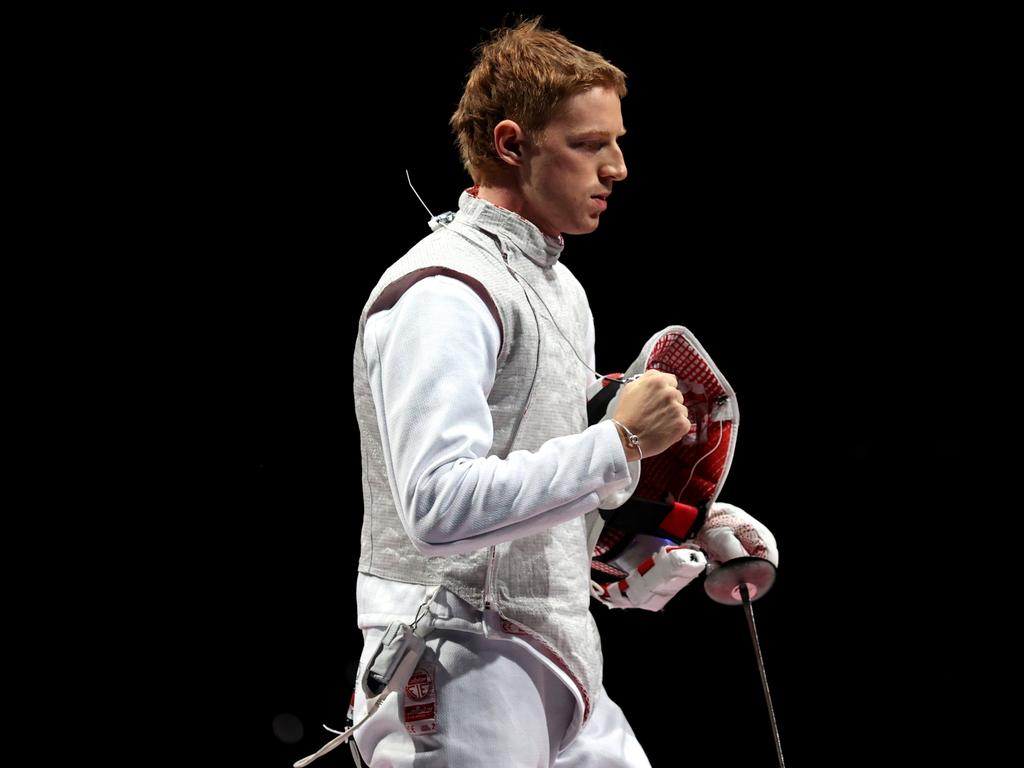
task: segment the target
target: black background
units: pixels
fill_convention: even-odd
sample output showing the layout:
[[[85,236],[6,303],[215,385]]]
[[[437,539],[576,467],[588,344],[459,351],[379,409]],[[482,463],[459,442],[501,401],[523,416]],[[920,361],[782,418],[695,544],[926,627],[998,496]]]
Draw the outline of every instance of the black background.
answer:
[[[598,368],[623,369],[653,332],[672,323],[691,328],[736,390],[743,419],[736,457],[722,498],[744,507],[774,531],[782,554],[777,584],[755,608],[784,749],[791,766],[831,764],[828,755],[869,756],[887,729],[908,737],[901,709],[921,706],[931,686],[901,629],[918,616],[913,585],[895,591],[882,575],[906,557],[906,504],[940,518],[945,496],[933,483],[957,466],[965,449],[950,426],[949,373],[938,364],[947,349],[964,344],[955,308],[966,296],[962,276],[938,265],[945,254],[970,252],[973,222],[956,145],[966,101],[959,47],[920,19],[796,18],[699,20],[679,14],[545,13],[546,22],[628,73],[623,148],[629,169],[595,235],[567,238],[563,261],[587,287],[596,320]],[[166,372],[200,426],[170,461],[171,481],[190,490],[174,526],[203,568],[197,630],[188,641],[206,671],[196,697],[197,737],[250,756],[246,765],[284,766],[316,749],[343,720],[362,638],[355,625],[354,589],[361,511],[357,430],[352,410],[351,360],[360,309],[381,271],[427,233],[426,213],[407,185],[405,170],[434,214],[453,209],[468,184],[447,126],[478,44],[504,13],[365,10],[338,20],[291,13],[218,20],[166,64],[168,83],[187,69],[188,86],[165,116],[167,175],[189,187],[171,206],[173,271],[190,275],[189,293],[166,317],[167,336],[185,365]],[[742,611],[713,604],[695,583],[659,614],[594,610],[605,641],[606,687],[628,716],[654,765],[773,765],[769,720]],[[302,722],[302,740],[284,742],[271,725],[283,713]],[[348,754],[340,749],[320,764],[348,765]]]

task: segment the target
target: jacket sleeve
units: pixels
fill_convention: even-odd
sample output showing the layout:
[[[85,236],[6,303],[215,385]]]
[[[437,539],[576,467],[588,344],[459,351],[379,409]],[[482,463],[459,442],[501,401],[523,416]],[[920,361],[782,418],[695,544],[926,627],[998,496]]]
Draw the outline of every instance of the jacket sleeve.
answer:
[[[419,551],[427,555],[456,555],[533,534],[597,508],[600,498],[628,485],[630,477],[620,439],[610,421],[595,425],[578,434],[553,438],[535,452],[514,451],[504,459],[488,455],[494,435],[487,398],[493,384],[500,341],[499,327],[481,298],[469,287],[453,277],[435,276],[416,282],[391,308],[370,316],[364,329],[363,348],[393,497],[406,533]]]

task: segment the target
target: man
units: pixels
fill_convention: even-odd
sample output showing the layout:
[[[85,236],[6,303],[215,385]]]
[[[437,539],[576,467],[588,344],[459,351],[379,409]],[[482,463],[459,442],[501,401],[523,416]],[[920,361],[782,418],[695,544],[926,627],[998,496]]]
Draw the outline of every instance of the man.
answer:
[[[458,212],[432,219],[433,231],[384,273],[364,307],[354,357],[354,390],[363,461],[364,518],[357,592],[359,623],[366,636],[359,677],[365,678],[393,621],[417,625],[427,644],[413,674],[354,733],[362,757],[370,766],[649,766],[621,710],[602,689],[602,657],[597,629],[589,612],[590,558],[583,515],[631,485],[630,462],[660,453],[690,431],[686,408],[673,375],[651,371],[623,388],[613,420],[587,427],[585,388],[593,379],[594,324],[584,290],[560,261],[564,234],[593,233],[627,169],[618,141],[625,132],[619,102],[626,92],[625,74],[595,53],[579,48],[533,20],[499,31],[480,49],[452,124],[474,186],[461,195]],[[366,690],[356,686],[355,721],[367,714]]]

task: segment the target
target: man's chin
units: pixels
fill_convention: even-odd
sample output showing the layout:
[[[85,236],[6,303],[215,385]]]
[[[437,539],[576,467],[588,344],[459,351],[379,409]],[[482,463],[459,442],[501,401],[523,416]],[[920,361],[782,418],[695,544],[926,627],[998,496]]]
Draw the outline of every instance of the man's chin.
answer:
[[[599,217],[595,217],[588,222],[581,224],[579,224],[569,229],[563,230],[563,234],[570,235],[582,235],[592,233],[598,228],[599,222]]]

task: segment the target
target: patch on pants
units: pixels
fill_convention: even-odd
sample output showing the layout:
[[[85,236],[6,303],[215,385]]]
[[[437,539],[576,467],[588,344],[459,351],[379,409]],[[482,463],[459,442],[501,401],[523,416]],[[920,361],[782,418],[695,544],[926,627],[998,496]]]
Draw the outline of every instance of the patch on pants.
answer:
[[[413,672],[404,688],[403,695],[404,724],[407,731],[411,736],[437,733],[436,706],[435,670],[433,661],[422,660]]]

